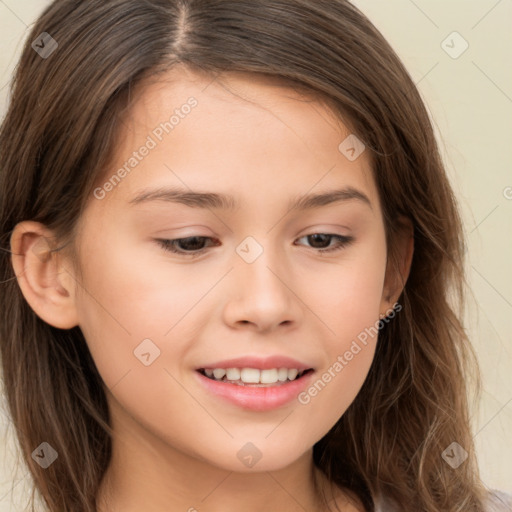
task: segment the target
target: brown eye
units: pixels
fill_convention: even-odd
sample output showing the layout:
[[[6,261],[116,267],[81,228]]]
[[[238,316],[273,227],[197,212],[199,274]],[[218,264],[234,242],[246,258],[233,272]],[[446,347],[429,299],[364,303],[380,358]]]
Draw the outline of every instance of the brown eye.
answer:
[[[182,254],[188,256],[195,256],[203,253],[205,249],[205,241],[213,239],[209,237],[197,236],[192,236],[190,237],[175,239],[157,239],[155,240],[164,250],[179,254]]]
[[[207,247],[204,242],[214,240],[210,237],[196,236],[174,239],[154,239],[165,251],[190,257],[198,256],[205,252]],[[353,237],[332,234],[318,233],[314,233],[300,238],[306,238],[310,242],[313,249],[320,253],[334,252],[342,249],[348,245],[353,241]],[[334,245],[330,245],[333,240],[338,242]],[[208,246],[220,245],[214,243]]]
[[[353,241],[353,237],[349,236],[345,236],[332,234],[318,233],[314,233],[300,238],[306,238],[312,244],[312,248],[317,250],[318,252],[323,253],[340,250],[351,243]],[[337,244],[333,246],[330,246],[330,242],[334,239],[338,240]]]

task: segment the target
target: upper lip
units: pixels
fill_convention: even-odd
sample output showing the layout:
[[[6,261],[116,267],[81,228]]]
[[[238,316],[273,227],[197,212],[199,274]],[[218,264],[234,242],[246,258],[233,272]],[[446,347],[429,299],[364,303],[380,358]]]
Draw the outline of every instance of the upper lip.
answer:
[[[279,355],[264,358],[260,357],[250,356],[241,357],[224,360],[206,364],[196,369],[235,368],[250,368],[263,369],[284,368],[302,370],[312,369],[312,366],[300,362],[290,357]]]

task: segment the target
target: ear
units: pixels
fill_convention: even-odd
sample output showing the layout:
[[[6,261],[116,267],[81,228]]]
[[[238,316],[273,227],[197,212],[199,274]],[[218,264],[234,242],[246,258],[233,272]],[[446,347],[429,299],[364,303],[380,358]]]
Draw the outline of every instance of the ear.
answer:
[[[52,246],[50,242],[56,238],[43,224],[31,221],[24,221],[16,225],[11,237],[11,260],[16,277],[21,290],[26,300],[37,316],[52,326],[62,329],[70,329],[78,324],[78,317],[75,305],[75,280],[70,272],[71,268],[66,263],[65,257],[57,251],[52,252]]]
[[[389,255],[387,262],[386,274],[383,289],[380,312],[382,317],[386,316],[391,308],[398,300],[404,288],[410,272],[414,250],[414,230],[412,222],[409,218],[401,217],[397,220],[398,226],[398,231],[394,236],[395,249]]]

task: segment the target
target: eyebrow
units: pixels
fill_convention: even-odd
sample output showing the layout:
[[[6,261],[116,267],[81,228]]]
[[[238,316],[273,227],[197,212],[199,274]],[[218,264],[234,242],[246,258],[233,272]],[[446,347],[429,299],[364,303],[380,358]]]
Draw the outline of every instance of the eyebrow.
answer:
[[[233,211],[239,207],[239,203],[231,195],[209,192],[188,191],[180,188],[161,188],[147,189],[140,192],[128,202],[132,205],[136,205],[147,202],[160,201],[183,204],[193,208],[221,209]],[[304,195],[291,199],[288,204],[288,210],[296,209],[303,210],[318,208],[336,203],[354,200],[359,201],[373,209],[371,202],[365,193],[351,186],[343,188],[332,190],[320,193]]]

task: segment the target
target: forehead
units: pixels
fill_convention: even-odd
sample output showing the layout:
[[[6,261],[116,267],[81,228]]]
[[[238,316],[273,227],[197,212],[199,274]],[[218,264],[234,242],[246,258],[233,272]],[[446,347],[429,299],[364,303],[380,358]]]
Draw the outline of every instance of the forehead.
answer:
[[[351,134],[349,128],[318,98],[280,78],[246,73],[231,72],[216,76],[200,74],[181,66],[165,74],[144,83],[136,90],[131,106],[122,117],[122,128],[113,163],[103,177],[103,181],[123,166],[128,170],[121,181],[110,194],[108,198],[124,196],[127,201],[148,184],[160,186],[177,185],[191,189],[209,189],[244,195],[243,184],[246,192],[278,196],[284,194],[296,196],[317,187],[322,189],[344,185],[361,187],[377,202],[368,154],[364,152],[352,162],[339,147]],[[145,147],[151,148],[142,155],[133,155]]]

